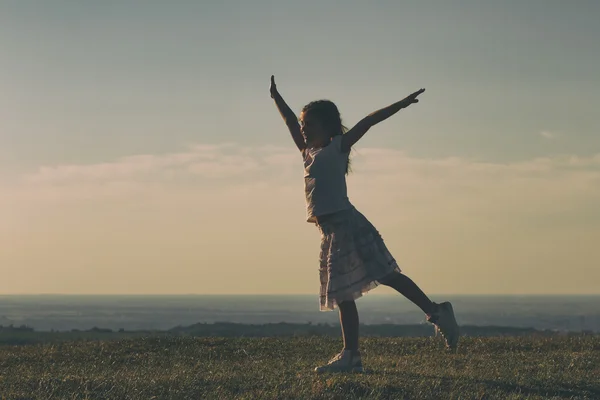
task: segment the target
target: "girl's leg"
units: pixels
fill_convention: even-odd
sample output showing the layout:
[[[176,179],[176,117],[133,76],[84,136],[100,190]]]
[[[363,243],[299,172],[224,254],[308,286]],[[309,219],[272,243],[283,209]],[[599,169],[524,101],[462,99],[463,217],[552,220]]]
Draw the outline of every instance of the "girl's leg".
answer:
[[[459,329],[456,321],[451,303],[447,302],[439,304],[433,303],[411,279],[399,272],[395,271],[383,280],[382,284],[392,287],[419,307],[427,316],[427,320],[436,326],[436,332],[439,331],[444,337],[448,348],[455,350],[459,339]]]
[[[384,279],[381,283],[394,289],[418,306],[426,314],[431,314],[434,310],[434,306],[432,302],[418,286],[407,276],[397,271],[395,271]]]
[[[343,351],[335,356],[325,365],[316,367],[315,371],[319,373],[326,372],[363,372],[363,368],[359,350],[358,349],[359,324],[358,313],[355,301],[343,301],[338,304],[344,347]]]
[[[359,317],[355,301],[345,301],[338,304],[341,327],[342,327],[342,333],[344,344],[344,350],[358,351],[359,332]]]

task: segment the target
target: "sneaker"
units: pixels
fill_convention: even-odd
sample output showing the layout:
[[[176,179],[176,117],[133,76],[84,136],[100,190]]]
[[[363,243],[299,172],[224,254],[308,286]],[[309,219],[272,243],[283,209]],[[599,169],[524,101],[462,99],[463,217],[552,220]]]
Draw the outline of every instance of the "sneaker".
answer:
[[[360,353],[358,351],[344,350],[338,354],[331,359],[326,365],[316,367],[314,371],[318,373],[331,372],[364,372],[361,359]]]
[[[427,316],[427,321],[431,323],[435,326],[435,334],[441,333],[445,340],[447,348],[454,351],[456,350],[459,338],[459,328],[454,315],[453,308],[450,302],[445,302],[440,304],[434,303],[435,311],[431,314]]]

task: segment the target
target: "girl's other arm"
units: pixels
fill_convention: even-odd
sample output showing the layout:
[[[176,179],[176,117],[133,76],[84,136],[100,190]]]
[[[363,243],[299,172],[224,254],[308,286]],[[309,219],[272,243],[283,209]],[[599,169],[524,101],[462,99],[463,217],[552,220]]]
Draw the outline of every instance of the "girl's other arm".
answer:
[[[272,74],[271,79],[270,93],[281,115],[286,124],[291,135],[296,145],[301,152],[307,147],[301,132],[297,117],[284,100],[277,90],[274,79]]]
[[[419,91],[415,92],[404,99],[391,105],[371,113],[366,117],[359,121],[356,125],[343,135],[342,142],[342,151],[346,152],[350,151],[351,147],[373,126],[397,113],[399,110],[419,101],[416,97],[425,91],[425,89],[420,89]]]

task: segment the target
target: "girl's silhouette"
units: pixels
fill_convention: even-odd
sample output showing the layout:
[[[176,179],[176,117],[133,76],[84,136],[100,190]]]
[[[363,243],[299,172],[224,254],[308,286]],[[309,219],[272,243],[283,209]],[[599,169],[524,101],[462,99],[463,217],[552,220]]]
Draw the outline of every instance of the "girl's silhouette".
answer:
[[[409,299],[425,313],[427,319],[443,336],[449,349],[455,350],[459,339],[459,330],[454,315],[452,305],[448,302],[438,304],[431,301],[411,279],[404,275],[376,229],[352,204],[348,197],[345,177],[349,170],[349,154],[352,147],[371,127],[412,104],[420,101],[416,98],[426,90],[421,89],[398,102],[368,115],[348,131],[342,124],[340,114],[335,104],[327,100],[314,101],[304,106],[298,119],[279,93],[272,75],[270,93],[294,140],[303,157],[307,222],[315,224],[321,233],[320,260],[320,311],[339,309],[344,348],[326,364],[314,369],[318,372],[335,371],[362,372],[363,368],[358,344],[359,320],[355,300],[380,284],[390,286]]]

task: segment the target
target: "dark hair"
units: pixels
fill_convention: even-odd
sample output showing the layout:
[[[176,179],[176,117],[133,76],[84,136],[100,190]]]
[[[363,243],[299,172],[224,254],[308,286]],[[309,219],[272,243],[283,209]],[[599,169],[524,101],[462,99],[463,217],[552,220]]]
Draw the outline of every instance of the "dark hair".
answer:
[[[329,100],[317,100],[309,103],[302,108],[302,113],[306,115],[306,114],[310,113],[311,116],[315,117],[324,128],[330,133],[332,138],[335,136],[345,134],[348,130],[342,123],[340,112],[335,104]],[[348,157],[348,162],[346,168],[346,175],[350,170],[350,157]]]

